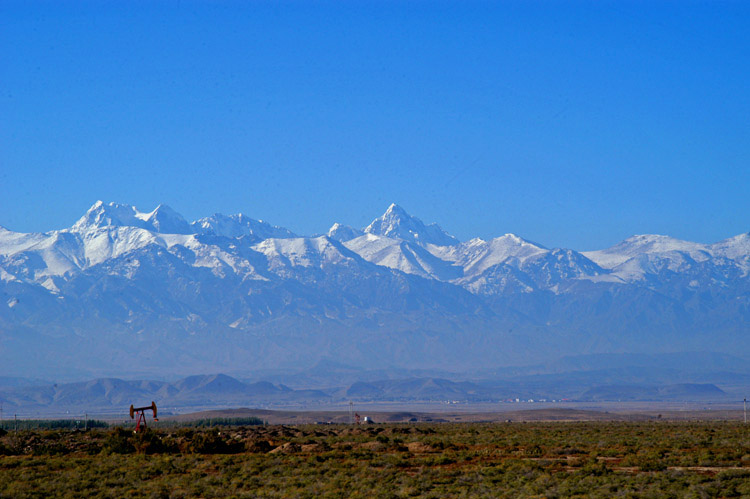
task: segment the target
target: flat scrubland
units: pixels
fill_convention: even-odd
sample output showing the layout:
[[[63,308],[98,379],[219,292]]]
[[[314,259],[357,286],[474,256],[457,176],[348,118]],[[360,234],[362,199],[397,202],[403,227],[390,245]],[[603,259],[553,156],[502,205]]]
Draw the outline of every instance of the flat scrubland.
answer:
[[[504,422],[509,420],[513,422],[552,421],[656,421],[660,420],[681,421],[743,421],[742,410],[718,406],[708,410],[695,403],[689,410],[674,410],[677,404],[651,403],[624,404],[618,403],[590,405],[586,404],[566,404],[565,409],[558,406],[537,408],[511,409],[477,404],[461,406],[441,406],[435,403],[419,405],[393,404],[358,404],[355,408],[361,415],[370,417],[377,423],[446,422]],[[254,417],[272,424],[310,424],[320,422],[347,423],[349,419],[348,407],[341,407],[334,410],[269,410],[244,408],[213,410],[161,417],[163,421],[188,422],[203,418],[231,418]]]
[[[461,423],[391,423],[364,425],[309,425],[229,426],[206,428],[171,426],[134,434],[131,428],[96,429],[82,433],[65,430],[29,430],[5,433],[0,440],[0,497],[166,497],[587,497],[750,497],[750,426],[739,422],[686,422],[660,421]]]

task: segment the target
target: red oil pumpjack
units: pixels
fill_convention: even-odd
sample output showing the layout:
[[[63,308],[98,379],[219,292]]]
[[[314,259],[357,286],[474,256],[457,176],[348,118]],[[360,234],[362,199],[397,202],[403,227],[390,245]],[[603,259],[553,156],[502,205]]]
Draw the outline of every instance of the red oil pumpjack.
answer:
[[[147,427],[145,415],[145,411],[150,410],[152,411],[154,421],[158,421],[157,414],[157,408],[155,402],[152,401],[152,405],[148,406],[136,408],[132,405],[130,407],[130,415],[131,419],[136,419],[136,425],[135,432],[141,431]]]

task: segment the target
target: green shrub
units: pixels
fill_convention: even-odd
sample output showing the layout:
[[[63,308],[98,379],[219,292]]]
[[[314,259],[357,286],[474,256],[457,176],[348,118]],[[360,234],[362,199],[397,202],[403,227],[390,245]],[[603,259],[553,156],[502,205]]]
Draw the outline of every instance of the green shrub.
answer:
[[[654,471],[662,471],[667,469],[666,465],[659,455],[654,453],[649,453],[637,456],[636,461],[637,465],[641,471],[653,472]]]
[[[191,426],[201,427],[236,426],[256,426],[265,424],[262,419],[255,417],[243,417],[241,418],[204,418],[189,422]]]
[[[133,432],[120,427],[116,427],[110,431],[105,439],[103,446],[103,451],[112,454],[127,454],[134,453],[136,449],[133,442]]]
[[[244,443],[236,441],[227,441],[218,430],[213,430],[197,432],[193,435],[192,439],[188,441],[186,445],[181,448],[183,452],[203,454],[227,454],[241,452],[244,450]]]
[[[585,475],[598,476],[603,476],[612,473],[610,469],[605,463],[597,460],[596,458],[587,460],[581,468],[581,474]]]
[[[169,439],[165,442],[161,434],[149,428],[147,428],[133,435],[133,445],[137,453],[142,454],[153,454],[169,452],[176,450],[173,442]]]

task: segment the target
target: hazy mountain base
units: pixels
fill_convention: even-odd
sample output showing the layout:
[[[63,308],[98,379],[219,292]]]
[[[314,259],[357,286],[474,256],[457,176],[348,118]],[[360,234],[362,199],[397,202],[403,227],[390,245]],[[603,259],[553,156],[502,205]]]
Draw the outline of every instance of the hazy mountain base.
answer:
[[[20,301],[11,309],[0,307],[0,352],[3,374],[52,377],[110,376],[126,372],[155,375],[218,371],[241,372],[278,368],[286,369],[311,367],[326,357],[366,368],[446,368],[455,371],[551,361],[562,355],[621,352],[646,353],[708,350],[733,353],[750,351],[745,305],[727,297],[702,296],[695,304],[681,302],[647,289],[593,283],[574,294],[556,295],[546,291],[485,300],[458,289],[436,289],[447,285],[410,276],[398,275],[373,284],[373,297],[346,288],[325,291],[325,281],[313,288],[294,283],[253,287],[250,291],[211,285],[211,279],[204,280],[198,293],[165,284],[157,291],[115,278],[98,279],[78,300],[61,299],[15,283],[4,283]],[[247,324],[230,328],[227,317],[237,307],[247,314]],[[352,306],[352,300],[364,302],[370,298],[374,304],[363,309]]]
[[[29,416],[72,413],[121,414],[131,403],[140,404],[155,400],[160,407],[182,411],[215,408],[252,407],[342,407],[353,401],[359,404],[384,403],[404,407],[423,404],[468,404],[488,410],[504,411],[515,405],[506,402],[561,403],[618,401],[683,402],[719,402],[737,405],[750,381],[750,372],[742,360],[724,355],[681,354],[664,356],[591,356],[565,359],[546,366],[529,366],[492,372],[484,371],[463,374],[424,370],[384,369],[372,371],[325,361],[312,369],[296,372],[259,373],[244,382],[226,375],[196,375],[171,382],[106,378],[74,383],[43,383],[12,379],[0,387],[0,400],[6,411]]]

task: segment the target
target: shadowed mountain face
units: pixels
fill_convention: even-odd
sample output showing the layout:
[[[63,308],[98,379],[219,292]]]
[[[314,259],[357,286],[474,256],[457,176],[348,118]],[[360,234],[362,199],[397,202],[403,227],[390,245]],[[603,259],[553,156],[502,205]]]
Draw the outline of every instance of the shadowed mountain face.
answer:
[[[371,368],[447,368],[461,370],[541,362],[562,356],[590,353],[709,351],[733,353],[750,351],[750,233],[707,245],[650,235],[634,236],[609,249],[582,253],[570,249],[548,248],[509,233],[491,240],[458,241],[435,224],[425,224],[395,204],[362,231],[336,224],[326,236],[305,237],[244,215],[215,215],[190,223],[164,204],[146,214],[131,206],[98,202],[70,229],[30,235],[0,228],[0,358],[4,375],[79,377],[127,372],[168,374],[311,367],[324,357]]]

